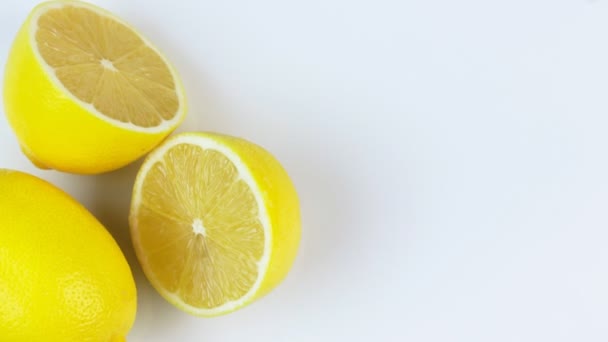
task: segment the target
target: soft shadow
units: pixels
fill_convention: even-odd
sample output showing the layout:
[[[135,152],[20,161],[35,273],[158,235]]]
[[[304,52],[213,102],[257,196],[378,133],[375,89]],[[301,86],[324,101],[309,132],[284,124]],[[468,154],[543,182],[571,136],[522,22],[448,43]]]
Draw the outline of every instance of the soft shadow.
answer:
[[[92,177],[86,177],[80,180],[82,185],[92,190],[87,201],[89,209],[112,235],[123,252],[130,266],[137,285],[138,295],[138,305],[136,325],[140,322],[170,329],[176,317],[173,307],[169,304],[155,291],[146,278],[136,257],[130,236],[128,219],[130,207],[132,188],[138,171],[143,161],[140,160],[120,170]]]
[[[298,191],[302,215],[302,237],[300,249],[293,269],[287,281],[300,295],[305,296],[316,295],[310,292],[311,288],[323,287],[323,284],[332,279],[337,271],[334,267],[338,254],[348,250],[353,232],[348,230],[351,215],[356,215],[353,202],[359,197],[356,191],[357,187],[352,185],[350,179],[339,173],[340,167],[336,163],[335,158],[323,151],[313,151],[310,147],[316,145],[306,141],[299,141],[299,147],[294,145],[293,150],[297,154],[290,157],[285,165]]]
[[[83,179],[82,183],[90,183],[91,195],[87,202],[91,211],[113,236],[125,255],[134,272],[140,270],[131,242],[128,219],[131,197],[131,193],[135,178],[142,161],[138,161],[120,170]]]

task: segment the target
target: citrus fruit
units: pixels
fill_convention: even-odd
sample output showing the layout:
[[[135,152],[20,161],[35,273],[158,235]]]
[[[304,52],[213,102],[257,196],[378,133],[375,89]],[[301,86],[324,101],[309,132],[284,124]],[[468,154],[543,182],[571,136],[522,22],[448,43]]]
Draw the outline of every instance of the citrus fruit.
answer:
[[[287,173],[275,158],[263,148],[242,139],[210,133],[183,133],[169,139],[148,156],[138,174],[134,188],[130,216],[131,233],[137,256],[148,279],[164,298],[179,308],[198,316],[214,316],[228,313],[242,307],[269,292],[286,276],[295,258],[301,234],[299,202],[295,189]]]
[[[45,2],[33,9],[17,35],[11,49],[5,69],[4,92],[5,112],[24,153],[39,167],[84,174],[94,174],[113,170],[126,165],[148,152],[169,135],[184,118],[186,110],[184,92],[176,72],[167,60],[150,42],[126,23],[105,10],[83,2],[62,0]]]
[[[134,321],[136,309],[136,289],[130,269],[121,251],[111,236],[89,212],[67,194],[41,179],[19,172],[0,169],[0,257],[0,341],[23,342],[41,341],[62,342],[72,341],[111,342],[123,341]]]

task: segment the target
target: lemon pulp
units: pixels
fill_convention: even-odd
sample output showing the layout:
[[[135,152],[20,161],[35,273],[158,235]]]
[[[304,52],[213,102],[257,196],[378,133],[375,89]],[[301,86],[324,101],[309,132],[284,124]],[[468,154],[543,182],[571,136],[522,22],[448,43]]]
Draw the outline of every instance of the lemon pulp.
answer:
[[[264,233],[256,200],[249,186],[241,179],[235,166],[219,152],[193,145],[177,145],[167,151],[162,160],[155,163],[144,180],[141,207],[138,218],[141,247],[147,251],[147,261],[162,287],[194,306],[212,308],[240,298],[250,290],[258,276],[257,262],[261,259],[264,249]]]
[[[102,15],[89,8],[67,5],[62,7],[47,10],[38,17],[35,39],[41,57],[52,70],[59,81],[69,92],[81,101],[92,106],[95,110],[112,119],[142,127],[152,127],[172,118],[177,114],[179,103],[172,74],[163,59],[132,30],[111,17]]]

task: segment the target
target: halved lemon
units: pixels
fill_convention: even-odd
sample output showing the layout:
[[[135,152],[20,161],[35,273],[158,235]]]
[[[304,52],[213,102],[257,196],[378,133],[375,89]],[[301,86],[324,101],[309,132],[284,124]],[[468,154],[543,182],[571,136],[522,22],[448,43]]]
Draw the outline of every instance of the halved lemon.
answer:
[[[287,173],[275,158],[263,148],[242,139],[210,133],[186,133],[172,137],[149,155],[138,174],[134,188],[130,217],[131,233],[137,256],[148,279],[165,299],[189,313],[200,316],[214,316],[228,313],[246,305],[270,291],[286,276],[295,258],[301,234],[299,202],[295,189]]]
[[[146,39],[126,23],[105,10],[83,2],[62,0],[42,3],[32,11],[15,39],[6,65],[4,87],[4,98],[6,114],[24,152],[37,166],[69,172],[91,174],[113,170],[122,167],[147,153],[171,133],[185,117],[186,105],[184,91],[176,71],[162,54]]]

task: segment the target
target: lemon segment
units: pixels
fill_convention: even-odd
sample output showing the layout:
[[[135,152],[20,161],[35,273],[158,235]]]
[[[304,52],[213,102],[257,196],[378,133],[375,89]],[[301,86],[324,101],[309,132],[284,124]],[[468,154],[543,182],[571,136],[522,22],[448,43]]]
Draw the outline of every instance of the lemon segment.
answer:
[[[213,316],[227,313],[246,305],[270,291],[285,277],[295,258],[300,238],[300,213],[296,191],[287,174],[275,158],[260,147],[244,140],[210,133],[190,133],[179,135],[170,139],[150,154],[139,173],[135,184],[130,219],[134,246],[145,273],[156,289],[170,302],[190,313],[202,316]]]
[[[110,171],[126,165],[145,154],[159,143],[183,121],[186,113],[186,103],[184,91],[176,71],[160,52],[130,26],[107,11],[83,2],[66,0],[45,2],[34,9],[18,33],[11,49],[5,70],[4,91],[5,112],[24,152],[37,166],[75,173],[91,174]]]

